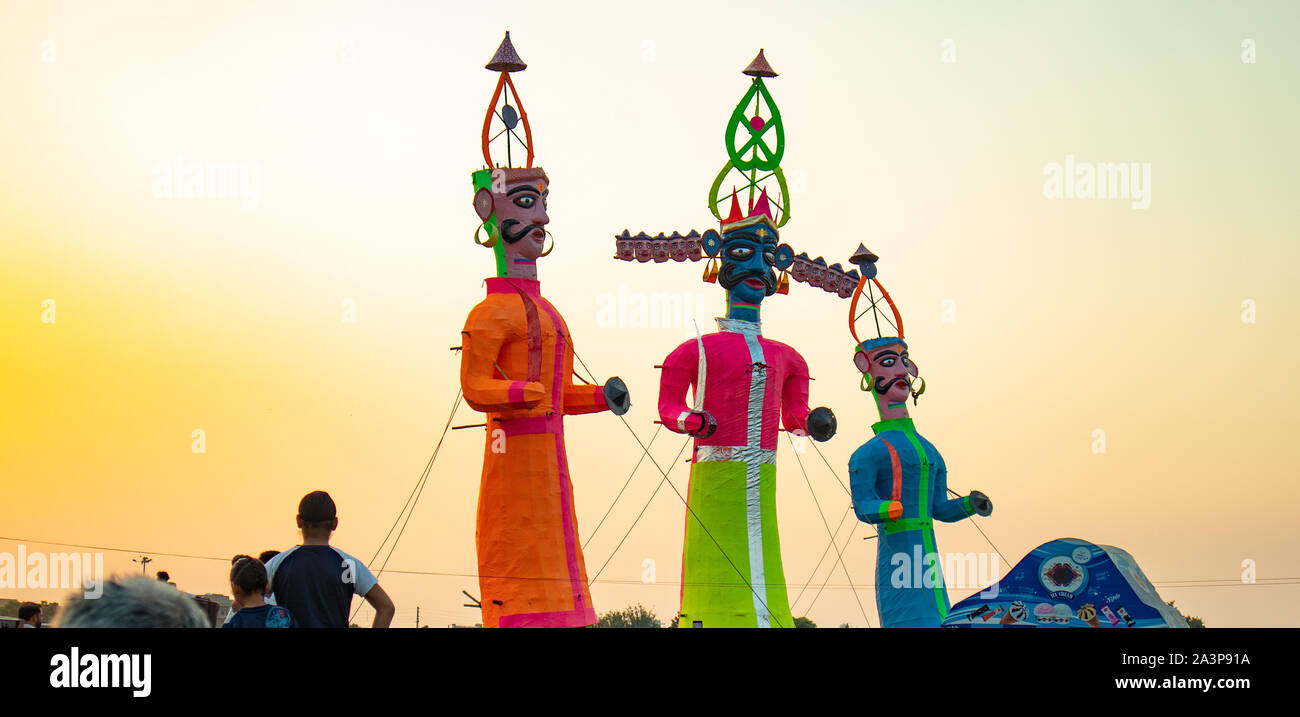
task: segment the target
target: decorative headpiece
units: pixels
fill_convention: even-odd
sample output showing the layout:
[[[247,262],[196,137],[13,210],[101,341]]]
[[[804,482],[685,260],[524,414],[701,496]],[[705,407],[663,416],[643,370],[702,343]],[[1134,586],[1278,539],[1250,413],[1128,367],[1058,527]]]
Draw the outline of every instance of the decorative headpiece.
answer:
[[[534,155],[533,137],[526,111],[511,78],[511,73],[524,71],[527,66],[519,56],[510,39],[510,33],[506,30],[504,38],[485,69],[500,73],[482,124],[481,144],[485,167],[472,174],[476,208],[482,216],[491,211],[492,203],[490,194],[503,192],[505,183],[532,180],[544,185],[548,180],[544,170],[533,165]],[[497,217],[494,213],[480,224],[474,235],[476,243],[494,249],[498,276],[506,276],[506,260]],[[505,164],[500,163],[500,154],[495,161],[492,152],[494,142],[499,153],[502,143],[505,149]],[[514,164],[521,149],[524,156],[522,167]],[[486,230],[487,239],[479,239],[479,230]],[[517,132],[522,125],[523,137]],[[496,124],[501,128],[493,132]]]
[[[876,277],[878,256],[861,244],[850,258],[850,262],[856,265],[861,272],[861,276],[852,292],[852,299],[849,311],[849,328],[856,347],[867,349],[888,343],[903,343],[904,331],[902,318],[892,299]],[[870,313],[870,321],[864,322],[867,326],[860,335],[857,324]],[[856,309],[865,294],[869,305],[859,314]],[[883,300],[891,312],[886,315],[878,304]],[[875,333],[869,333],[867,329],[873,329]],[[876,297],[876,289],[881,296]]]
[[[494,55],[485,68],[500,74],[486,113],[482,128],[482,150],[487,168],[502,167],[500,163],[494,163],[491,153],[491,143],[504,134],[506,149],[506,168],[513,167],[512,138],[518,142],[526,152],[525,168],[532,168],[534,159],[533,140],[527,114],[517,91],[510,77],[511,73],[524,71],[528,67],[519,57],[510,39],[510,32],[506,31],[505,36]],[[492,135],[493,116],[500,120],[504,128]],[[522,123],[524,136],[520,138],[515,129]],[[510,103],[511,93],[518,107],[517,111]],[[499,99],[501,104],[498,110]]]
[[[853,293],[848,316],[848,325],[855,342],[855,352],[866,351],[892,344],[900,344],[906,349],[903,321],[896,305],[877,277],[877,266],[878,256],[861,244],[849,259],[861,270],[861,277]],[[912,370],[913,379],[909,384],[914,403],[926,391],[926,381]],[[863,375],[862,390],[871,391],[871,377]],[[859,302],[865,296],[869,305],[862,312],[858,313]],[[879,304],[882,300],[889,307],[887,314]],[[860,334],[858,329],[860,323],[864,326]]]
[[[775,207],[775,213],[769,213],[777,228],[784,226],[790,219],[789,192],[783,171],[780,166],[784,151],[785,138],[784,127],[779,110],[762,80],[778,76],[766,60],[764,52],[761,48],[758,55],[742,72],[752,78],[751,87],[736,106],[728,122],[725,137],[728,160],[716,177],[710,189],[708,205],[715,218],[726,223],[720,213],[720,206],[729,194],[719,194],[728,175],[736,174],[743,183],[743,190],[747,191],[750,208],[753,213],[756,193],[762,193]],[[768,180],[775,180],[775,187],[780,193],[773,199],[766,189],[773,183]],[[735,188],[731,194],[733,210],[738,209]],[[742,126],[747,137],[743,142],[737,142]],[[774,147],[769,144],[766,137],[774,133]],[[751,99],[754,103],[752,112],[748,109]]]
[[[710,187],[708,205],[723,234],[758,227],[775,235],[790,220],[790,201],[786,179],[780,164],[784,152],[785,134],[780,112],[764,83],[764,78],[778,77],[761,51],[742,72],[752,78],[750,88],[732,112],[725,136],[728,159]],[[698,261],[707,256],[709,261],[703,276],[706,281],[715,282],[718,275],[717,258],[721,251],[721,237],[717,230],[710,229],[701,234],[693,229],[685,235],[679,233],[651,235],[641,232],[633,235],[627,230],[616,236],[616,259],[641,262]],[[821,257],[811,261],[806,253],[795,254],[787,244],[778,246],[777,257],[782,274],[778,282],[778,293],[788,293],[790,278],[848,299],[859,285],[858,270],[844,271],[838,263],[828,267]],[[738,182],[729,193],[719,193],[729,174]],[[740,196],[747,193],[748,212],[743,212]],[[729,198],[729,210],[725,219],[720,211]]]

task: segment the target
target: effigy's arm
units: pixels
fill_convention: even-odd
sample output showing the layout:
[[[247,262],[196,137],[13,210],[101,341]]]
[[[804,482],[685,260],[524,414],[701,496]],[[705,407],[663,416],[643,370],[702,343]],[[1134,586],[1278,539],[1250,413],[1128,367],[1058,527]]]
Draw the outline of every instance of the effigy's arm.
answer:
[[[574,415],[599,412],[609,410],[603,391],[603,386],[583,383],[574,383],[571,375],[569,380],[563,385],[563,410],[565,415]]]
[[[876,438],[859,448],[852,456],[849,463],[850,488],[855,513],[860,521],[871,523],[883,523],[895,521],[902,517],[903,509],[902,503],[892,500],[890,496],[881,496],[877,490],[884,472],[889,471],[887,458],[882,461],[877,449],[883,440]]]
[[[946,465],[940,456],[935,469],[932,514],[936,519],[945,522],[955,522],[969,517],[977,512],[976,507],[972,502],[978,497],[984,496],[976,491],[967,496],[949,499],[946,481]]]
[[[709,423],[707,413],[696,412],[686,401],[688,391],[697,381],[699,351],[695,342],[689,341],[676,348],[664,361],[661,372],[658,409],[662,425],[675,432],[699,436],[707,432]]]
[[[501,349],[508,339],[513,319],[504,307],[486,302],[475,307],[467,319],[462,335],[461,368],[461,388],[466,401],[472,408],[481,412],[495,412],[526,409],[535,406],[546,397],[547,390],[541,382],[521,380],[526,376],[503,376],[499,364]]]
[[[574,375],[571,371],[563,385],[563,411],[565,415],[572,415],[601,412],[611,408],[607,401],[605,393],[605,387],[601,385],[574,382]],[[567,339],[570,343],[569,350],[576,352],[572,343],[573,339],[571,335]]]
[[[797,435],[807,435],[808,431],[807,422],[809,410],[808,406],[810,381],[808,368],[805,360],[796,352],[792,350],[788,352],[789,362],[784,383],[782,387],[781,418],[784,429]]]
[[[830,408],[820,407],[809,411],[808,407],[810,378],[806,361],[794,350],[790,348],[786,377],[782,390],[782,423],[786,430],[801,435],[808,435],[817,441],[822,442],[830,439],[836,433],[836,419]]]

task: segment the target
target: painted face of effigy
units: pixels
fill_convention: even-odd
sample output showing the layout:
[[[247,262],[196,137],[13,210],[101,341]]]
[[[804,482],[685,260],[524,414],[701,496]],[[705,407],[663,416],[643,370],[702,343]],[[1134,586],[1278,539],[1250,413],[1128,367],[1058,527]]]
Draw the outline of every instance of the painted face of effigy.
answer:
[[[686,244],[685,240],[679,239],[673,239],[669,241],[669,256],[675,261],[684,261],[686,258]]]
[[[763,223],[724,232],[722,239],[721,264],[718,281],[736,299],[744,303],[757,304],[777,291],[777,277],[775,272],[778,238],[776,232]]]
[[[911,393],[911,380],[918,376],[918,369],[911,360],[906,347],[900,341],[860,349],[855,353],[854,360],[855,367],[861,372],[871,377],[874,393],[882,404],[904,403]]]

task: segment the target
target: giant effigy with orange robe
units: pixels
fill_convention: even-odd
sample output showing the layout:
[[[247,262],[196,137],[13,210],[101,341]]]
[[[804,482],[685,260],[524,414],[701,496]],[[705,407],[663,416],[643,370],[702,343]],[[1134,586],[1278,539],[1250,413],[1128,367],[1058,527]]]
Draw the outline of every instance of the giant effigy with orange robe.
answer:
[[[564,438],[564,416],[611,410],[620,415],[630,407],[625,385],[614,377],[601,386],[574,380],[574,345],[564,318],[541,293],[536,260],[546,256],[548,177],[542,168],[533,166],[532,135],[509,73],[525,70],[507,34],[487,69],[501,73],[484,122],[483,151],[487,167],[473,173],[475,211],[481,221],[475,241],[494,250],[497,276],[486,279],[486,296],[469,314],[462,333],[461,388],[467,404],[486,415],[486,441],[478,505],[476,540],[484,627],[579,627],[597,623],[581,548]],[[504,138],[507,154],[505,166],[493,162],[490,146],[496,138]],[[524,154],[522,167],[512,167],[516,143]],[[496,119],[504,127],[495,138],[489,134]]]

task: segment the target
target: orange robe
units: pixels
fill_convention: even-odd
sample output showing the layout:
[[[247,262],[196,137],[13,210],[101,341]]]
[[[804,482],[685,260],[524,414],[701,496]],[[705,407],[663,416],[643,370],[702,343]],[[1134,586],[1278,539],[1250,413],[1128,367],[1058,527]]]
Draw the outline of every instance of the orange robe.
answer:
[[[578,627],[596,623],[580,542],[563,436],[563,415],[608,410],[601,386],[573,383],[573,348],[564,319],[541,294],[536,279],[488,278],[486,298],[469,313],[462,336],[461,387],[468,405],[487,414],[487,434],[478,506],[476,539],[484,627]]]

